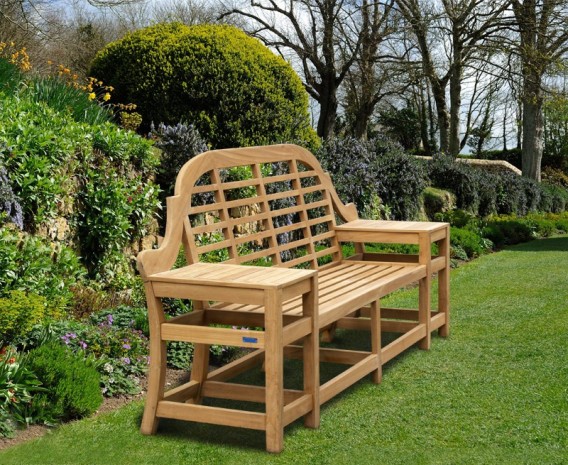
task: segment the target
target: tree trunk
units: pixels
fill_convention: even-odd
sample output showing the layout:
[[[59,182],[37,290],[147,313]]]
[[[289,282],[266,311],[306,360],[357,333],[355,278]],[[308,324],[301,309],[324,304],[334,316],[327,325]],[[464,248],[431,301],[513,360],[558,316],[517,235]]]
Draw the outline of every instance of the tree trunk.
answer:
[[[522,150],[522,175],[536,181],[541,181],[541,165],[543,153],[543,101],[542,96],[538,95],[532,99],[527,95],[523,103],[523,119]]]
[[[374,110],[374,106],[362,104],[358,109],[355,115],[355,120],[353,124],[353,134],[355,138],[362,140],[367,140],[368,132],[367,134],[369,122]]]
[[[443,153],[449,153],[449,140],[450,116],[447,107],[445,92],[445,86],[433,83],[432,88],[434,100],[436,104],[437,117],[438,121],[438,128],[440,136],[440,151]]]
[[[503,142],[503,151],[507,153],[508,148],[507,147],[507,114],[506,107],[505,106],[505,110],[503,114],[503,132],[502,136]]]
[[[449,154],[456,158],[460,151],[460,139],[459,135],[460,125],[461,90],[461,77],[457,72],[453,72],[450,81],[450,106],[449,139],[448,146]]]
[[[424,90],[420,87],[418,91],[419,99],[418,106],[419,110],[420,124],[420,129],[422,145],[425,153],[428,155],[432,155],[433,151],[433,147],[431,145],[431,141],[428,129],[428,111],[426,99],[424,95]]]
[[[323,87],[320,100],[320,113],[317,126],[317,135],[323,139],[331,137],[334,133],[334,129],[336,120],[338,104],[337,99],[337,90],[334,85],[327,83],[322,83],[322,87]]]
[[[458,38],[454,38],[454,62],[453,71],[450,77],[450,111],[449,134],[449,140],[448,144],[449,154],[456,158],[460,151],[460,121],[462,78],[462,71],[461,56],[462,52],[458,36]]]

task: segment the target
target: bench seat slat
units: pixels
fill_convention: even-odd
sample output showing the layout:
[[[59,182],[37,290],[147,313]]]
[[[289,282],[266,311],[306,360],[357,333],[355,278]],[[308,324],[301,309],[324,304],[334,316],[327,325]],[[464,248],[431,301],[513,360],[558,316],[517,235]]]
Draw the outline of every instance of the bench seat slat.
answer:
[[[341,264],[319,273],[318,279],[319,293],[319,305],[320,327],[323,327],[339,318],[336,313],[341,313],[343,308],[349,309],[355,299],[361,300],[363,306],[381,297],[396,288],[415,282],[426,274],[425,266],[414,264],[370,264],[343,262]],[[251,273],[247,273],[250,267],[238,267],[243,269],[242,273],[231,272],[223,273],[210,273],[200,276],[205,279],[223,279],[236,280],[243,284],[250,283],[263,282],[263,268],[258,269]],[[264,312],[264,307],[259,305],[251,305],[218,303],[210,309],[260,313]],[[282,310],[283,314],[293,316],[301,316],[302,308],[301,298],[295,298],[283,303]],[[181,272],[175,275],[167,277],[173,282],[179,279],[182,283],[186,278]],[[279,276],[276,272],[267,283],[274,284],[278,281]],[[279,269],[271,266],[270,270]],[[286,276],[286,271],[281,276]]]

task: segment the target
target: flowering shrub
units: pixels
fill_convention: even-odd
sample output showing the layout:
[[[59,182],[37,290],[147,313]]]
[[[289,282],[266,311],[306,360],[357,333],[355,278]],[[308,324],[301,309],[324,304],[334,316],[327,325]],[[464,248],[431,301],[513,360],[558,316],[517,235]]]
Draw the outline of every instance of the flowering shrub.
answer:
[[[111,103],[113,87],[104,85],[103,82],[92,77],[87,78],[85,82],[81,82],[78,75],[62,64],[56,65],[51,61],[47,61],[50,68],[49,76],[31,79],[30,88],[36,99],[47,103],[51,108],[65,112],[69,112],[75,121],[96,124],[111,121],[117,121],[126,129],[135,130],[141,122],[134,123],[141,116],[134,112],[136,105],[132,104]]]
[[[88,172],[90,181],[79,195],[82,208],[78,215],[79,224],[78,230],[85,256],[86,264],[91,272],[91,276],[99,278],[106,282],[113,282],[121,270],[124,259],[124,247],[133,240],[139,239],[146,234],[147,228],[158,205],[157,200],[157,190],[153,184],[146,183],[140,178],[129,179],[109,170],[105,171],[92,170]]]
[[[344,202],[356,204],[358,211],[362,211],[369,202],[372,194],[377,192],[381,186],[381,180],[375,176],[372,166],[373,159],[366,143],[353,138],[338,139],[334,138],[324,141],[317,155],[325,170],[329,172],[332,177],[334,186]]]
[[[5,347],[0,350],[0,437],[7,437],[11,436],[15,427],[19,424],[30,424],[34,419],[27,415],[27,411],[32,401],[32,394],[43,391],[44,390],[40,387],[41,383],[37,378],[26,366],[26,359],[17,354],[13,349]]]
[[[367,142],[351,138],[326,140],[317,154],[323,166],[331,175],[335,186],[342,200],[355,203],[359,212],[364,213],[389,214],[396,220],[414,219],[418,213],[420,196],[426,185],[426,176],[421,164],[414,158],[402,152],[401,147],[387,138],[379,136]],[[381,208],[381,201],[387,206]]]
[[[121,130],[111,123],[89,124],[76,122],[65,108],[58,112],[28,89],[17,97],[4,99],[0,119],[0,150],[13,191],[20,199],[22,209],[24,230],[32,232],[41,229],[51,231],[51,225],[64,223],[66,230],[59,240],[68,240],[79,246],[82,258],[92,276],[102,283],[122,288],[132,283],[122,278],[133,276],[132,264],[125,259],[124,249],[145,235],[153,223],[153,217],[158,205],[157,190],[151,181],[157,162],[150,143],[133,133]],[[75,89],[67,88],[75,92],[83,92]]]
[[[148,365],[148,340],[142,329],[147,329],[147,319],[145,309],[122,306],[108,311],[101,311],[91,315],[88,319],[80,322],[69,320],[52,323],[46,326],[36,326],[17,341],[19,346],[29,350],[54,342],[81,357],[90,359],[100,376],[100,388],[106,397],[124,394],[136,394],[140,392],[140,378],[144,376]]]
[[[139,378],[144,375],[148,364],[148,339],[141,330],[135,328],[136,323],[135,319],[122,319],[116,324],[112,313],[104,312],[91,316],[91,320],[99,323],[82,326],[73,330],[69,330],[59,335],[61,342],[75,352],[91,355],[97,359],[96,367],[100,375],[101,388],[104,395],[109,397],[119,394],[137,394],[140,390]],[[106,313],[103,320],[99,317]]]
[[[176,178],[178,173],[183,165],[193,157],[203,152],[207,151],[207,144],[201,137],[198,131],[193,125],[181,123],[172,126],[161,123],[156,127],[152,124],[149,136],[155,141],[155,146],[161,150],[160,163],[157,169],[156,180],[161,189],[160,196],[161,204],[165,204],[166,197],[173,195]],[[165,218],[161,220],[165,224]]]
[[[455,161],[448,157],[438,156],[428,164],[429,177],[432,184],[437,187],[450,190],[457,196],[457,207],[483,217],[493,214],[513,214],[522,216],[534,211],[557,212],[564,211],[568,202],[568,191],[558,186],[553,187],[543,183],[538,183],[525,177],[519,176],[509,172],[501,173],[493,173]]]
[[[29,71],[31,67],[30,59],[25,47],[18,49],[14,41],[8,42],[4,42],[0,41],[0,57],[8,59],[10,63],[15,65],[23,71]]]

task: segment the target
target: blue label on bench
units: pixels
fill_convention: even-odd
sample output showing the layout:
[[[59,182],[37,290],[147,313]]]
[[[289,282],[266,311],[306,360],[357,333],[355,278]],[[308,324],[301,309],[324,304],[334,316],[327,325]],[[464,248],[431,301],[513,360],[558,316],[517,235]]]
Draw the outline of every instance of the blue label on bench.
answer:
[[[242,341],[245,343],[258,343],[258,339],[253,337],[242,337]]]

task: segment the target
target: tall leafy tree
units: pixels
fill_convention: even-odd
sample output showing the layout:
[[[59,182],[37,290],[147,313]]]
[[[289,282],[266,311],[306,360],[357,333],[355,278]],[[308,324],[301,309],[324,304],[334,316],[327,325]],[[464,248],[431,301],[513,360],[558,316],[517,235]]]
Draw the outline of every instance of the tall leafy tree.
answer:
[[[338,110],[338,90],[357,57],[360,48],[361,38],[358,32],[360,28],[358,21],[359,2],[348,2],[341,0],[251,0],[249,6],[230,8],[224,15],[237,15],[249,20],[248,32],[261,40],[268,46],[276,49],[285,57],[290,59],[302,69],[305,89],[320,105],[317,132],[320,137],[327,138],[333,134]]]
[[[423,72],[430,82],[436,106],[440,136],[440,150],[455,156],[460,152],[460,114],[462,99],[462,88],[464,71],[469,62],[479,58],[479,51],[487,39],[503,28],[507,21],[504,15],[510,4],[510,0],[443,0],[437,4],[426,3],[421,0],[397,0],[397,5],[415,35],[417,46],[421,54]],[[449,85],[449,103],[447,96]]]
[[[348,131],[357,139],[366,139],[370,120],[378,103],[389,95],[399,93],[408,86],[408,80],[397,81],[396,75],[405,74],[405,65],[401,71],[400,62],[404,54],[394,55],[386,45],[398,26],[394,12],[394,0],[387,0],[383,2],[362,0],[358,13],[359,21],[358,37],[354,37],[352,42],[359,45],[359,52],[353,65],[349,71],[346,80],[346,97],[345,108],[349,125]]]
[[[523,175],[540,182],[541,176],[541,166],[544,142],[544,132],[543,107],[545,94],[544,83],[545,76],[551,69],[568,51],[568,2],[564,0],[512,0],[512,7],[516,20],[519,37],[519,41],[513,44],[520,58],[522,71],[522,167]]]

